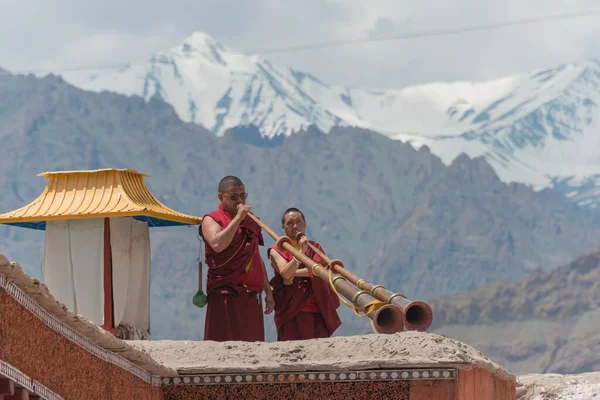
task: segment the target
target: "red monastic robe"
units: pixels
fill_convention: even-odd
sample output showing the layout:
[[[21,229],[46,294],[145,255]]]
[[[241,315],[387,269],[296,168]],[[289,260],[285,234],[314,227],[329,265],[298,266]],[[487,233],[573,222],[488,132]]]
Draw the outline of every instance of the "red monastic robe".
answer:
[[[206,288],[208,299],[205,323],[204,340],[223,341],[264,341],[264,321],[261,297],[265,277],[258,245],[264,245],[261,229],[250,217],[246,217],[239,226],[230,245],[223,252],[217,253],[205,241],[206,261],[208,268]],[[233,218],[219,205],[218,209],[204,215],[213,219],[223,228],[227,227]]]
[[[311,270],[302,263],[298,269],[307,269],[311,278],[295,277],[292,285],[284,285],[282,276],[274,265],[275,275],[270,282],[273,289],[273,294],[275,301],[275,310],[274,321],[277,328],[278,341],[295,340],[330,337],[341,324],[341,321],[336,310],[340,305],[339,297],[330,289],[329,284],[313,274]],[[271,251],[277,251],[286,261],[290,261],[294,256],[288,252],[279,250],[274,246],[268,249],[269,257]],[[326,266],[326,264],[310,247],[305,254],[316,262]],[[310,240],[310,243],[324,253],[319,243]]]

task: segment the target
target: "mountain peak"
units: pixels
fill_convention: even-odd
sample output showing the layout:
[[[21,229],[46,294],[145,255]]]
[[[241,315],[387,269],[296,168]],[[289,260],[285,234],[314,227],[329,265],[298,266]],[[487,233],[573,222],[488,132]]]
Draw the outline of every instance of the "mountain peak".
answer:
[[[228,53],[234,53],[231,49],[225,47],[211,36],[201,31],[195,31],[183,40],[181,44],[171,48],[168,53],[176,59],[179,58],[199,60],[206,60],[212,63],[227,67],[228,65],[226,59]]]
[[[193,31],[189,36],[184,39],[183,43],[188,45],[194,48],[203,48],[212,47],[219,48],[224,50],[224,46],[216,40],[211,36],[204,32],[198,31]]]
[[[209,64],[222,70],[218,73],[223,76],[227,76],[232,72],[251,73],[255,73],[256,69],[256,64],[261,61],[260,57],[256,55],[248,55],[237,51],[229,47],[225,46],[207,33],[200,31],[194,31],[188,36],[178,45],[171,48],[168,52],[159,54],[173,60],[175,67],[182,67],[177,60],[185,60],[186,65],[190,60],[194,65],[193,75],[202,75],[207,72],[203,70],[203,66]],[[217,84],[224,82],[214,82]],[[223,132],[215,132],[218,134]]]

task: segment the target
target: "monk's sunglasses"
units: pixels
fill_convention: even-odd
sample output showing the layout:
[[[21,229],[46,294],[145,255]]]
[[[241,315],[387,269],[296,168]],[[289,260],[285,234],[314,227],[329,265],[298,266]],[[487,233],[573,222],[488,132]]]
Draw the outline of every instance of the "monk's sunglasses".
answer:
[[[246,192],[242,192],[244,193],[225,194],[233,201],[238,201],[239,199],[244,200],[246,200],[248,196],[248,193]]]

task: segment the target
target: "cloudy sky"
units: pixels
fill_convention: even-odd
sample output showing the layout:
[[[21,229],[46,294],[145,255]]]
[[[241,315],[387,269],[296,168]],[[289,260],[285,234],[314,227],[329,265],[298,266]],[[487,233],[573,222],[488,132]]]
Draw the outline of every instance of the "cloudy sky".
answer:
[[[175,0],[105,0],[96,2],[77,0],[0,0],[0,66],[15,71],[100,66],[142,61],[153,53],[178,45],[194,31],[206,32],[228,47],[249,52],[343,40],[386,37],[396,35],[446,30],[556,15],[600,10],[598,0],[409,0]],[[380,41],[304,51],[264,54],[265,58],[315,75],[328,83],[367,87],[396,88],[423,82],[455,80],[483,80],[560,64],[600,58],[600,14],[585,17],[460,34],[405,40]]]

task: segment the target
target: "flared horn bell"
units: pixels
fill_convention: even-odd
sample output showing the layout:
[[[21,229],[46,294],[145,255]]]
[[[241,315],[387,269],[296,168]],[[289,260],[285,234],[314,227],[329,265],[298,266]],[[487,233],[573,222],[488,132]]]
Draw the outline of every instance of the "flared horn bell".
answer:
[[[374,314],[373,320],[375,328],[378,333],[387,334],[392,334],[404,330],[403,315],[402,310],[396,305],[387,304],[378,309]]]

